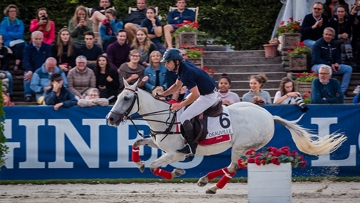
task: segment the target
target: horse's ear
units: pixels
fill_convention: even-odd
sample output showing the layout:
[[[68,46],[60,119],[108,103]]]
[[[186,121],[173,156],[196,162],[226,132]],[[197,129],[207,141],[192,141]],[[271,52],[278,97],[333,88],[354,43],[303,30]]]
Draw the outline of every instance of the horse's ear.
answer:
[[[137,90],[137,86],[139,81],[139,78],[133,85],[132,84],[130,88],[134,90]]]
[[[124,87],[126,88],[130,87],[130,86],[125,79],[124,77],[123,79]]]

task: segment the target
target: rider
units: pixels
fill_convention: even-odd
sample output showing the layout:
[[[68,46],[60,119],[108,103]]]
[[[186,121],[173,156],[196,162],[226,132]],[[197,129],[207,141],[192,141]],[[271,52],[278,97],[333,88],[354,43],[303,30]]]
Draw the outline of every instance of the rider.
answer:
[[[190,91],[190,93],[182,103],[172,104],[171,110],[177,111],[186,106],[190,105],[187,109],[182,112],[178,117],[185,131],[185,137],[188,143],[184,148],[177,150],[177,152],[183,153],[191,156],[195,154],[196,152],[197,143],[195,143],[195,135],[193,126],[190,120],[201,113],[214,104],[217,100],[216,84],[213,78],[208,75],[205,71],[186,61],[182,61],[183,59],[181,52],[177,49],[172,48],[165,52],[161,62],[166,62],[165,65],[169,71],[173,71],[178,73],[178,77],[175,83],[160,96],[167,96],[172,94],[178,92],[183,85],[187,87]]]

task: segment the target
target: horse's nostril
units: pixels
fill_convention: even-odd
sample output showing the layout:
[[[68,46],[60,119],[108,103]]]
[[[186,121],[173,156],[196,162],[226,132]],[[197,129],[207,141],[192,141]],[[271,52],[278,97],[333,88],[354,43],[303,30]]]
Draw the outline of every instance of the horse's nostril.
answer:
[[[112,121],[115,119],[112,117],[110,117],[109,120]]]

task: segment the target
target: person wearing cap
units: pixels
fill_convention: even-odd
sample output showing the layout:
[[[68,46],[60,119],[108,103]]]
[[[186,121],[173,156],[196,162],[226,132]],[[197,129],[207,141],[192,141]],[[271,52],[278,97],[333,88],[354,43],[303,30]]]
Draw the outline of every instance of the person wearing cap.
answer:
[[[183,102],[171,104],[171,110],[175,111],[182,110],[177,113],[178,119],[181,123],[184,129],[187,142],[189,143],[182,149],[176,151],[191,156],[195,154],[196,152],[197,143],[195,143],[195,138],[194,128],[190,120],[201,113],[214,104],[217,100],[218,94],[215,88],[216,86],[215,80],[204,71],[188,61],[183,61],[182,53],[177,49],[168,49],[164,54],[161,62],[163,62],[169,71],[173,71],[178,73],[178,78],[175,83],[159,96],[167,96],[179,91],[184,84],[190,91],[190,93]],[[186,105],[188,108],[182,112],[181,112]]]
[[[51,88],[47,90],[44,92],[45,104],[48,105],[54,105],[54,110],[57,110],[56,111],[61,107],[65,107],[65,108],[77,105],[77,101],[74,96],[67,88],[63,86],[63,76],[59,73],[55,72],[57,73],[53,73],[50,77],[50,80]]]

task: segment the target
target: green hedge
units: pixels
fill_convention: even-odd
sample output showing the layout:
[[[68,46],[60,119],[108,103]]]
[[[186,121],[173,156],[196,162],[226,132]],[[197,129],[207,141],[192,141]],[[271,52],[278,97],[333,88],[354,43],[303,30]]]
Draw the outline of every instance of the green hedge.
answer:
[[[269,41],[278,13],[282,5],[279,0],[210,0],[187,0],[187,7],[194,7],[199,6],[199,15],[198,19],[200,26],[200,30],[206,33],[213,38],[218,38],[232,45],[235,49],[240,50],[262,49],[262,45]],[[68,21],[72,17],[77,5],[82,5],[92,7],[98,4],[99,0],[68,0],[64,1],[50,0],[34,0],[30,2],[21,0],[2,0],[0,3],[0,8],[5,8],[8,4],[13,3],[17,5],[20,10],[20,14],[19,18],[23,20],[26,26],[26,30],[25,34],[27,39],[29,38],[29,25],[31,20],[35,17],[37,9],[41,7],[46,7],[49,11],[49,16],[55,23],[57,31],[63,27],[68,25]],[[112,0],[113,4],[119,12],[121,17],[124,17],[127,13],[129,6],[136,7],[136,0]],[[160,1],[152,0],[148,0],[148,5],[157,6],[161,16],[166,17],[169,7],[174,5],[174,0],[166,0]],[[0,17],[2,20],[3,14],[1,11]]]

